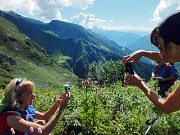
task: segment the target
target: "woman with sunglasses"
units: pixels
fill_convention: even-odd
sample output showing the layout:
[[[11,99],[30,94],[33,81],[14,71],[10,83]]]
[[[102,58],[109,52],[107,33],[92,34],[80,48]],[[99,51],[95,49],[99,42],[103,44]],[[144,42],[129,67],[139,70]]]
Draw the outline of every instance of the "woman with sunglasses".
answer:
[[[66,95],[65,93],[60,96],[55,103],[47,112],[43,113],[34,110],[32,104],[35,96],[34,91],[35,88],[34,83],[28,80],[24,79],[20,79],[14,78],[16,79],[11,80],[9,84],[6,86],[5,93],[0,105],[0,134],[4,135],[9,134],[23,135],[34,134],[40,134],[47,135],[52,132],[52,131],[59,119],[62,112],[69,100],[70,96],[68,93]]]
[[[140,50],[133,53],[123,58],[123,63],[125,64],[130,62],[133,63],[137,62],[142,56],[149,58],[155,61],[162,62],[180,62],[180,18],[180,13],[179,11],[169,16],[165,19],[156,27],[154,29],[151,34],[150,39],[151,43],[157,47],[160,51],[158,52]],[[125,83],[139,87],[146,95],[161,111],[165,113],[169,113],[174,112],[180,110],[180,87],[176,88],[165,100],[156,94],[149,88],[147,86],[143,80],[135,73],[134,75],[126,74],[125,79]]]

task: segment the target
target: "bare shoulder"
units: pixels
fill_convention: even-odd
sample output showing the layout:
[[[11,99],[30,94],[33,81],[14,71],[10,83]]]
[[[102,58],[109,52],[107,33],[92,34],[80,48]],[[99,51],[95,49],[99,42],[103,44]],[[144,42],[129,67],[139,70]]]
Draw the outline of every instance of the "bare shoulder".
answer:
[[[8,125],[12,127],[12,126],[17,125],[19,120],[23,119],[20,115],[15,113],[16,114],[13,114],[7,117],[7,121]]]

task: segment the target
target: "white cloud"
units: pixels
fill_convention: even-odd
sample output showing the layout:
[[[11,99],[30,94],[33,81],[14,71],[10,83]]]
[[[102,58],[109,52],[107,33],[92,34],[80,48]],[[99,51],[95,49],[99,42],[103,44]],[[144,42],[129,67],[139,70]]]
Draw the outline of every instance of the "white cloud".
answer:
[[[96,1],[94,0],[0,0],[0,10],[7,11],[11,10],[16,12],[24,16],[29,16],[40,20],[44,22],[48,22],[54,19],[57,20],[67,21],[62,17],[61,13],[62,9],[66,7],[79,8],[83,10],[87,9],[90,6]],[[153,29],[151,28],[147,28],[147,26],[141,26],[137,27],[129,26],[114,26],[113,21],[114,20],[107,20],[100,18],[99,18],[92,14],[79,13],[79,14],[71,18],[73,23],[76,23],[81,25],[85,27],[86,28],[91,28],[89,29],[96,27],[104,29],[121,30],[148,30],[148,31]],[[180,0],[160,0],[160,1],[155,10],[154,11],[153,18],[150,20],[154,22],[152,23],[157,23],[170,14],[175,11],[180,10]]]
[[[96,16],[92,14],[78,13],[80,14],[76,15],[71,18],[73,23],[75,23],[80,25],[86,28],[92,29],[93,28],[99,28],[105,30],[134,30],[147,31],[151,31],[152,29],[153,28],[149,28],[144,26],[135,27],[131,26],[114,26],[113,24],[113,20],[106,20],[98,18],[96,18]]]
[[[160,0],[160,2],[157,6],[155,10],[153,15],[153,19],[151,21],[159,22],[167,16],[174,12],[178,10],[180,10],[180,1],[178,0]]]
[[[6,11],[10,11],[11,10],[16,12],[24,16],[29,16],[40,20],[44,22],[48,22],[54,19],[57,20],[68,21],[63,18],[62,18],[61,12],[62,8],[69,7],[79,8],[84,10],[84,9],[88,8],[88,6],[92,5],[95,0],[0,0],[0,10]],[[143,27],[122,26],[113,26],[113,20],[107,20],[99,18],[92,14],[79,13],[79,14],[71,18],[73,23],[79,24],[87,28],[91,29],[95,27],[107,30],[125,30],[142,29]]]
[[[21,15],[26,15],[33,16],[45,22],[47,22],[54,19],[59,20],[63,20],[63,19],[60,12],[63,7],[73,7],[82,9],[86,9],[89,5],[92,5],[95,0],[0,0],[0,9],[4,11],[10,11],[10,10],[21,13]]]
[[[95,0],[60,0],[64,2],[62,3],[65,3],[65,6],[68,7],[77,7],[83,9],[89,8],[87,7],[90,5],[92,5]]]
[[[108,26],[104,25],[100,27],[105,30],[126,30],[139,31],[151,31],[152,29],[152,27],[142,26],[137,27],[133,26],[116,26],[110,25]]]
[[[73,23],[74,23],[84,26],[86,28],[92,29],[94,27],[98,27],[106,23],[107,23],[107,21],[102,19],[96,18],[95,15],[82,13],[78,13],[80,14],[76,15],[71,18]]]
[[[13,11],[17,11],[24,12],[28,14],[31,14],[36,11],[37,7],[37,5],[35,1],[29,0],[10,0],[6,1],[4,0],[0,0],[0,9],[4,11],[8,11],[12,10]]]

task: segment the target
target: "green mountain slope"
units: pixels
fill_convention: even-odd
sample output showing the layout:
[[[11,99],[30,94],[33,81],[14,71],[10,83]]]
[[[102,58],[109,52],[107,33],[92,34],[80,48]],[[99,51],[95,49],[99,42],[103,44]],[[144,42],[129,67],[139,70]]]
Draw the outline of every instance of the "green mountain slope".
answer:
[[[74,24],[67,23],[59,21],[53,21],[47,24],[38,21],[23,17],[13,12],[2,12],[2,10],[0,15],[6,18],[11,21],[24,33],[34,41],[43,47],[49,55],[53,56],[55,55],[57,60],[57,56],[65,56],[71,58],[69,59],[72,59],[67,61],[70,67],[71,67],[75,74],[82,78],[84,77],[86,64],[87,65],[93,61],[98,61],[102,60],[106,61],[111,59],[114,60],[121,59],[124,54],[125,56],[125,49],[124,48],[117,45],[116,46],[114,42],[107,41],[97,35],[91,31],[82,27],[82,26]],[[81,65],[81,69],[79,69],[80,64]]]
[[[35,82],[35,84],[39,86],[40,87],[58,87],[59,80],[63,81],[70,80],[71,82],[75,82],[76,80],[76,76],[69,70],[65,69],[61,67],[57,64],[47,55],[45,50],[25,35],[21,33],[17,27],[12,23],[2,17],[0,17],[0,86],[4,87],[7,82],[11,79],[15,77],[18,77],[27,78]]]
[[[13,12],[2,12],[1,10],[0,15],[13,22],[21,31],[45,49],[48,55],[50,55],[59,62],[66,61],[66,67],[70,67],[73,71],[78,77],[83,78],[85,74],[87,65],[94,61],[98,62],[99,61],[106,61],[111,60],[115,61],[121,59],[125,55],[129,54],[132,51],[127,48],[117,45],[117,43],[109,39],[104,36],[95,34],[90,30],[86,29],[79,25],[75,24],[68,23],[60,21],[53,21],[49,23],[43,23],[39,21],[24,17]],[[152,66],[151,64],[148,69],[146,67],[144,73],[143,71],[144,76],[147,76],[146,79],[150,78],[150,74],[151,70],[149,70]],[[140,64],[145,66],[144,62]],[[68,59],[61,59],[66,58]]]

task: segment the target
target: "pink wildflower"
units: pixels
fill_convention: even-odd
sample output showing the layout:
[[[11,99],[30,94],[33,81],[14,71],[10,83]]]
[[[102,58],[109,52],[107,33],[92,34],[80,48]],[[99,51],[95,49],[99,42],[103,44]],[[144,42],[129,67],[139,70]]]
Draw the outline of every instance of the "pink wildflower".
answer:
[[[94,81],[94,84],[97,85],[98,83],[98,81]]]
[[[84,81],[82,81],[82,84],[85,85],[87,83]]]
[[[101,88],[98,87],[94,88],[94,91],[99,91],[100,89]]]

